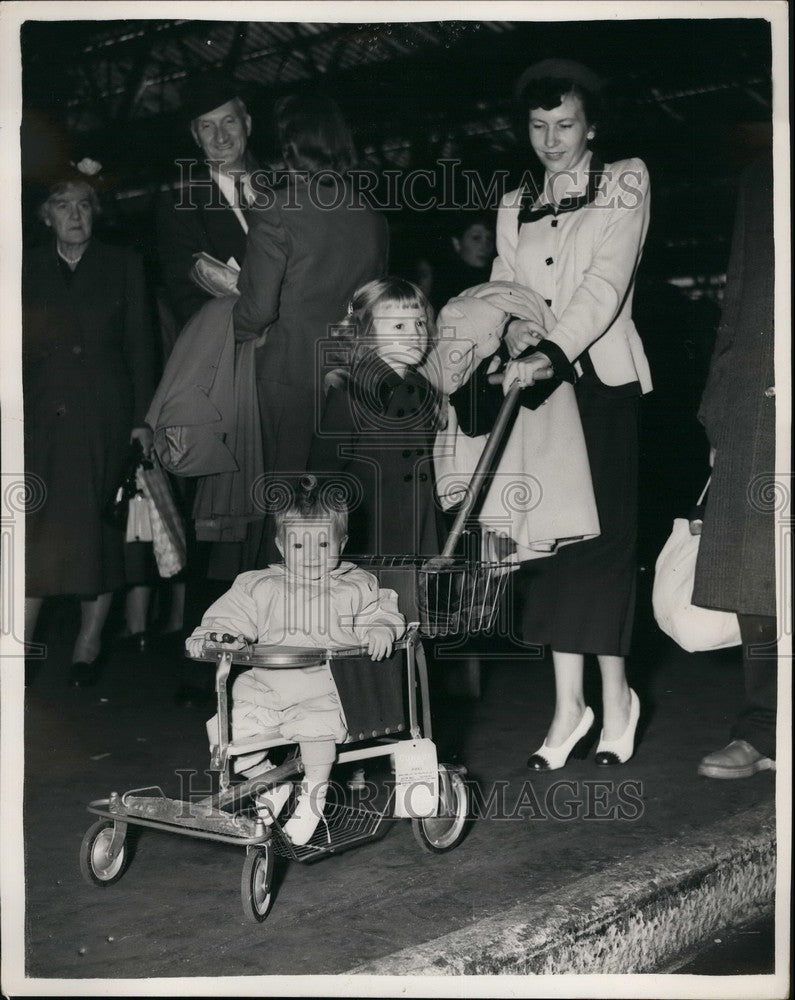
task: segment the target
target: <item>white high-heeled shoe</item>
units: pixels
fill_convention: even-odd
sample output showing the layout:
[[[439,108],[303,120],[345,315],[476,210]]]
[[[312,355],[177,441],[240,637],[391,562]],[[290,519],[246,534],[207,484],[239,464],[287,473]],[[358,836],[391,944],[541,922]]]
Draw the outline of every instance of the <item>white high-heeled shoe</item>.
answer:
[[[634,690],[630,688],[630,696],[631,702],[629,719],[625,731],[618,739],[610,741],[604,739],[604,730],[600,732],[600,737],[595,756],[595,762],[601,766],[610,766],[626,763],[632,756],[634,752],[635,737],[640,713],[640,706],[638,697]]]
[[[549,747],[545,741],[539,749],[527,760],[527,766],[536,771],[560,769],[564,766],[570,756],[580,757],[584,756],[586,738],[594,724],[594,713],[590,707],[586,707],[580,721],[577,726],[564,743],[557,747]]]

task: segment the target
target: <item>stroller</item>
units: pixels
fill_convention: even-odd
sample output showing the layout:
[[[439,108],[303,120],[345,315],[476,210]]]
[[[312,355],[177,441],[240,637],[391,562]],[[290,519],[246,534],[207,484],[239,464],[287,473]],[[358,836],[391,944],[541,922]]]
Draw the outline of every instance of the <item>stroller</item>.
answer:
[[[158,785],[135,788],[90,802],[87,810],[98,817],[82,839],[79,864],[84,879],[95,886],[110,886],[122,877],[129,861],[128,827],[145,827],[245,848],[241,882],[241,901],[245,918],[259,923],[267,917],[272,903],[275,858],[307,864],[381,837],[393,820],[409,819],[417,844],[427,852],[442,853],[456,848],[466,833],[469,807],[465,767],[440,763],[432,736],[427,663],[421,638],[472,634],[492,628],[513,565],[493,560],[460,558],[454,554],[518,399],[518,390],[510,390],[440,557],[422,563],[407,558],[366,563],[384,585],[397,589],[410,627],[389,658],[374,664],[362,648],[324,649],[249,644],[241,649],[223,649],[238,637],[212,634],[199,660],[215,662],[218,738],[211,751],[210,770],[217,775],[217,790],[196,800],[169,798]],[[301,779],[302,763],[296,746],[280,765],[258,777],[233,783],[231,762],[240,755],[292,745],[287,740],[254,737],[233,743],[229,738],[228,682],[233,665],[279,670],[325,665],[331,670],[345,717],[348,739],[338,747],[335,769],[388,757],[394,772],[374,798],[360,796],[350,802],[334,782],[320,823],[307,844],[296,846],[284,835],[281,818],[259,814],[254,796],[276,786]]]

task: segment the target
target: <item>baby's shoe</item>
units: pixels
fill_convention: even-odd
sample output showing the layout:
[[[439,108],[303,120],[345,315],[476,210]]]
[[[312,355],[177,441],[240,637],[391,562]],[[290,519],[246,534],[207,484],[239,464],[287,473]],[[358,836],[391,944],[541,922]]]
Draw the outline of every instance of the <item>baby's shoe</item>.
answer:
[[[291,793],[293,787],[292,783],[288,782],[254,795],[253,799],[257,813],[264,820],[266,825],[271,825],[273,821],[279,814],[284,807]]]
[[[301,787],[301,793],[299,797],[293,814],[284,826],[283,831],[286,837],[296,846],[304,845],[310,840],[323,814],[326,798],[328,783],[324,782],[310,786],[304,781]]]

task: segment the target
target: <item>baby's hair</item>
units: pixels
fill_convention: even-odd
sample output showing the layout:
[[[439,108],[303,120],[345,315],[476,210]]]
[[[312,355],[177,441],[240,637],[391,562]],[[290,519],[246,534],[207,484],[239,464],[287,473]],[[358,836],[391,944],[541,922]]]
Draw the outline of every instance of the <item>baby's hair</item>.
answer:
[[[354,362],[374,348],[372,343],[365,343],[372,333],[375,307],[380,303],[387,303],[403,308],[417,307],[425,311],[429,340],[435,338],[434,312],[430,302],[418,286],[412,282],[395,276],[389,276],[385,278],[373,280],[358,288],[350,300],[346,317],[336,327],[339,336],[362,342],[354,353]]]
[[[305,474],[296,486],[291,488],[286,503],[273,513],[277,537],[284,540],[286,522],[304,521],[309,522],[330,522],[331,529],[339,540],[347,534],[348,522],[348,510],[341,491],[330,481],[321,485],[315,475]]]

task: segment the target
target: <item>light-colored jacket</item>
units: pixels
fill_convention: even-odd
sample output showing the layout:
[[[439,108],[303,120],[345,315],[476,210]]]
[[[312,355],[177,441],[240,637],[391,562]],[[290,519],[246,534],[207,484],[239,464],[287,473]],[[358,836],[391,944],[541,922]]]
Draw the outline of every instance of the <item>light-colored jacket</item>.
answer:
[[[632,158],[605,165],[603,176],[594,202],[577,210],[518,225],[522,188],[510,192],[503,197],[498,214],[496,239],[498,255],[492,268],[491,281],[514,281],[541,294],[557,319],[546,338],[560,347],[571,364],[579,360],[587,349],[598,379],[607,386],[621,386],[637,382],[644,394],[652,389],[649,366],[631,314],[634,279],[649,224],[649,176],[643,160]]]
[[[483,527],[494,534],[510,538],[515,546],[515,560],[522,561],[552,555],[560,546],[598,536],[600,530],[586,447],[573,386],[563,381],[535,411],[520,406],[491,477],[477,518]],[[472,373],[472,363],[462,370],[460,358],[489,356],[483,345],[492,344],[495,329],[502,329],[509,315],[530,320],[545,328],[555,321],[541,297],[531,289],[504,282],[488,282],[466,291],[446,305],[439,314],[440,337],[428,370],[438,372],[437,383],[449,390],[466,381]],[[486,436],[469,437],[460,430],[454,406],[447,410],[447,425],[437,436],[434,451],[437,493],[445,510],[461,501],[487,440]],[[454,384],[449,373],[461,379]]]

